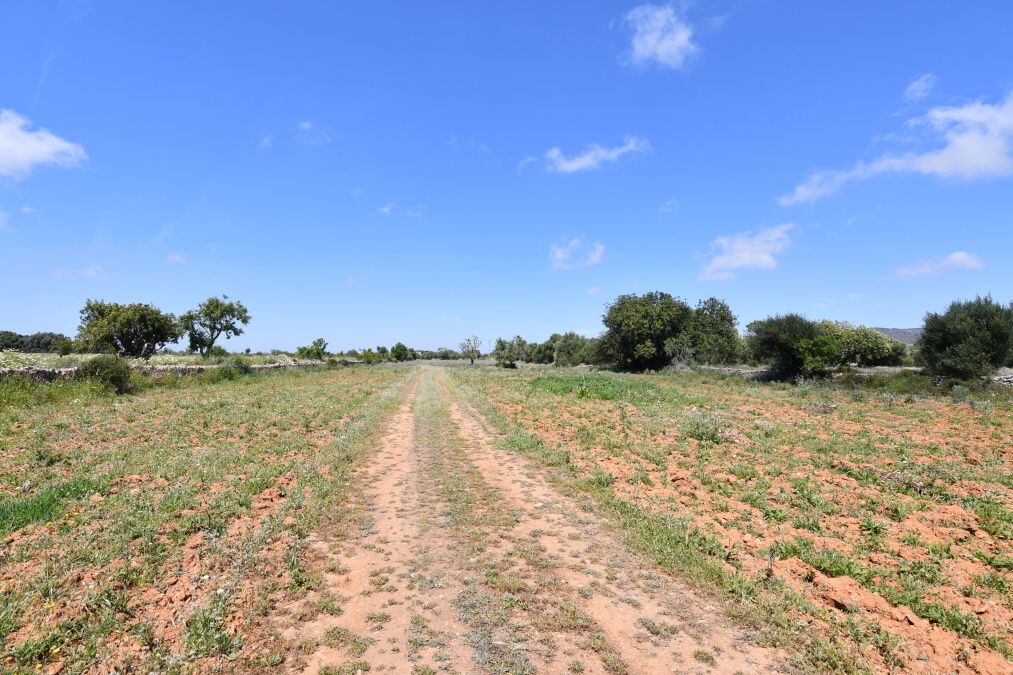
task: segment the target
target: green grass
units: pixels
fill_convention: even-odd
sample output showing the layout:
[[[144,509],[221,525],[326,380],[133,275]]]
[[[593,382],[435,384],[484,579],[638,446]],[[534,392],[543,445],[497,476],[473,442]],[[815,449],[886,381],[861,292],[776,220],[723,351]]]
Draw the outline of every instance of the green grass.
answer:
[[[561,374],[545,375],[532,380],[531,386],[536,389],[558,395],[572,394],[581,399],[608,400],[628,400],[653,396],[658,389],[644,380],[616,374],[593,373],[591,374]]]
[[[68,482],[42,489],[33,496],[21,498],[9,498],[0,500],[0,536],[19,529],[31,523],[47,522],[56,518],[63,513],[65,501],[81,498],[94,493],[100,493],[106,488],[104,483],[86,478],[79,478]]]

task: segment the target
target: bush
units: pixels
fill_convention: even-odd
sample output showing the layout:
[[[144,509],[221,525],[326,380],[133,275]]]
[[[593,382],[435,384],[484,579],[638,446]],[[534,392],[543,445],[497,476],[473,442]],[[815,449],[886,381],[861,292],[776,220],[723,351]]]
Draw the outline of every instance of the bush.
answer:
[[[554,365],[562,367],[573,366],[593,362],[594,356],[595,341],[573,332],[569,332],[555,337],[553,359]]]
[[[652,292],[641,296],[631,294],[619,296],[606,310],[603,320],[606,330],[601,339],[601,352],[603,356],[621,367],[636,371],[661,368],[671,360],[666,350],[666,342],[680,335],[694,311],[684,301],[662,292]]]
[[[244,376],[249,374],[253,371],[248,361],[238,356],[230,356],[219,363],[216,367],[208,369],[202,373],[205,382],[212,383],[236,380]]]
[[[394,361],[401,362],[409,360],[412,356],[413,350],[409,349],[404,343],[398,341],[390,350],[390,356]]]
[[[797,314],[786,314],[752,322],[748,326],[747,344],[753,357],[762,362],[770,364],[772,378],[788,380],[793,379],[804,373],[806,368],[806,358],[802,351],[804,343],[809,343],[810,365],[817,355],[821,354],[823,345],[818,345],[814,343],[819,334],[815,323]]]
[[[516,368],[517,361],[521,361],[525,358],[528,346],[525,340],[519,336],[517,336],[511,340],[506,340],[502,338],[497,339],[491,355],[495,359],[497,366],[508,368]]]
[[[92,358],[80,366],[77,372],[77,377],[93,380],[112,388],[120,395],[130,390],[131,370],[127,362],[117,356],[103,355]]]
[[[296,355],[299,359],[322,360],[327,356],[327,342],[322,338],[317,338],[308,346],[301,346],[297,348]]]
[[[931,375],[968,379],[988,376],[1007,364],[1013,356],[1013,303],[1006,306],[996,303],[989,296],[965,302],[954,301],[943,314],[930,313],[925,316],[923,332],[917,344],[919,358],[926,369]]]

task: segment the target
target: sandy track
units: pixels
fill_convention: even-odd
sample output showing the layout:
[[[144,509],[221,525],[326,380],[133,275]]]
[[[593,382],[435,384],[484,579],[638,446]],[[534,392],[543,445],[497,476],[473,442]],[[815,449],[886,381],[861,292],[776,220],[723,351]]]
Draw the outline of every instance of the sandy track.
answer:
[[[542,575],[549,573],[561,581],[556,596],[574,603],[599,626],[611,646],[632,673],[717,672],[776,672],[777,652],[752,645],[750,632],[736,629],[722,620],[718,608],[624,548],[608,525],[553,489],[537,470],[520,457],[494,449],[477,411],[461,400],[450,403],[450,414],[467,442],[470,457],[486,481],[499,493],[519,521],[512,531],[503,533],[499,547],[508,548],[526,540],[537,539],[542,551]],[[714,666],[703,662],[705,652],[714,658]]]
[[[524,459],[495,449],[479,413],[448,390],[445,378],[434,369],[423,369],[355,480],[362,486],[360,503],[352,505],[362,523],[340,540],[310,539],[316,566],[324,571],[321,585],[274,616],[284,640],[304,656],[286,659],[289,672],[319,673],[394,672],[625,673],[772,672],[778,653],[752,645],[748,633],[734,628],[719,617],[721,611],[625,548],[607,524],[558,492]]]

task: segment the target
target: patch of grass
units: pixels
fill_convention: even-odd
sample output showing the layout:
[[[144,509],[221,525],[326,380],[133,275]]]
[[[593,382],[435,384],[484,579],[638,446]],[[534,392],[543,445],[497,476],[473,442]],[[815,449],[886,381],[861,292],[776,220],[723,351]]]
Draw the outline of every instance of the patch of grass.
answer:
[[[343,648],[352,656],[361,656],[369,647],[375,643],[374,639],[364,636],[360,636],[341,626],[332,628],[325,633],[324,640],[330,646]]]
[[[321,667],[319,671],[320,675],[355,675],[359,673],[371,671],[371,665],[365,661],[352,661],[336,666],[325,665]]]
[[[238,636],[230,634],[226,629],[229,603],[224,593],[215,594],[207,607],[199,609],[187,620],[185,628],[186,643],[191,656],[196,657],[231,654],[242,646],[243,642]]]
[[[0,536],[19,529],[31,523],[47,522],[62,514],[65,500],[78,499],[97,492],[101,493],[105,488],[104,483],[86,478],[79,478],[62,484],[45,488],[33,496],[24,498],[9,498],[0,500]]]
[[[657,387],[641,379],[615,374],[593,373],[591,374],[557,374],[541,376],[531,382],[532,388],[558,395],[572,394],[581,399],[608,400],[628,400],[649,397],[657,393]]]
[[[685,435],[698,441],[717,444],[723,440],[725,425],[724,421],[713,413],[702,411],[696,411],[686,415],[681,429]]]

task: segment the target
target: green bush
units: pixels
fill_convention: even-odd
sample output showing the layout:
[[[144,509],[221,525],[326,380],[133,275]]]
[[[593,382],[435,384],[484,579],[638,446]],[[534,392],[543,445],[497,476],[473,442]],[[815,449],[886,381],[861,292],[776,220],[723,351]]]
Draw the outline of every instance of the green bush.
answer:
[[[506,340],[502,338],[497,339],[491,355],[495,359],[497,366],[508,368],[516,368],[516,363],[525,359],[528,348],[528,343],[521,336],[517,336],[510,340]]]
[[[317,338],[308,346],[302,346],[298,347],[296,353],[297,357],[301,359],[318,360],[323,360],[327,355],[327,341],[323,338]]]
[[[174,315],[165,313],[150,305],[138,303],[125,305],[88,299],[80,313],[81,319],[77,340],[83,349],[106,353],[113,353],[123,356],[148,359],[165,344],[177,342],[182,332]]]
[[[114,389],[117,393],[122,394],[130,390],[131,370],[127,362],[115,356],[103,355],[92,358],[80,366],[77,372],[77,377],[99,382]]]
[[[727,303],[717,298],[713,297],[700,301],[693,311],[685,331],[685,341],[692,353],[692,360],[699,363],[716,365],[733,363],[738,361],[740,344],[737,329],[737,319]]]
[[[587,338],[574,332],[568,332],[564,334],[555,336],[553,355],[553,363],[560,367],[574,366],[586,363],[592,363],[594,359],[595,339]]]
[[[919,357],[926,370],[933,375],[966,379],[978,378],[990,375],[1013,359],[1013,302],[1006,306],[995,302],[987,296],[964,302],[954,301],[943,314],[930,313],[926,315],[922,335],[917,344]]]
[[[821,345],[816,345],[815,341],[819,334],[815,323],[797,314],[788,314],[755,321],[748,325],[747,343],[752,356],[762,362],[770,364],[772,377],[784,380],[791,380],[803,374],[806,370],[806,358],[802,347],[809,344],[810,366],[814,363],[813,359],[821,353]]]
[[[607,307],[603,320],[606,330],[601,338],[600,349],[603,357],[621,367],[636,371],[661,368],[668,364],[671,358],[666,351],[666,343],[681,334],[694,311],[684,301],[662,292],[651,292],[640,296],[631,294],[620,296]]]

